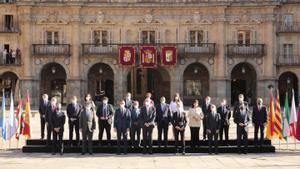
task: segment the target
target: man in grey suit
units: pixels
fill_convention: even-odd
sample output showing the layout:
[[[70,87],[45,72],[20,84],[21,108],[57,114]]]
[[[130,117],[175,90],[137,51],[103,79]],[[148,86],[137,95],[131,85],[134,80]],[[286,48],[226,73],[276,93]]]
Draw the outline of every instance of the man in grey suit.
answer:
[[[125,101],[123,100],[120,101],[120,106],[116,111],[114,119],[114,129],[116,133],[117,131],[117,143],[118,147],[117,154],[120,155],[121,147],[121,137],[123,137],[123,143],[124,154],[127,154],[128,145],[127,142],[127,136],[129,132],[131,124],[131,113],[129,109],[125,107]]]
[[[148,153],[150,154],[154,153],[152,151],[152,137],[153,129],[155,124],[156,112],[155,108],[152,103],[151,105],[151,100],[148,98],[146,98],[144,103],[146,105],[141,108],[141,119],[143,131],[143,154],[146,154],[147,150],[147,144],[148,146]]]
[[[91,96],[88,94],[85,99],[85,102],[83,106],[83,110],[81,113],[80,117],[80,121],[79,126],[80,126],[80,130],[82,133],[82,154],[83,156],[86,152],[86,142],[88,139],[88,145],[89,153],[91,156],[93,152],[92,149],[92,143],[93,131],[94,131],[96,126],[95,117],[95,105],[93,101],[91,100]]]
[[[209,154],[213,153],[212,152],[212,141],[214,140],[215,155],[216,154],[218,154],[218,136],[221,123],[221,117],[219,113],[217,113],[216,106],[212,104],[211,106],[211,110],[207,115],[206,121],[207,127],[207,131],[209,142]]]

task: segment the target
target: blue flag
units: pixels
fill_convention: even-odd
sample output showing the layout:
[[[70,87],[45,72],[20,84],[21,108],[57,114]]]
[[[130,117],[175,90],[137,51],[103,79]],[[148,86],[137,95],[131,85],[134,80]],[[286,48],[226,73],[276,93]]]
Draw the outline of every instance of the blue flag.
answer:
[[[7,139],[10,140],[16,133],[16,121],[14,108],[14,104],[13,95],[11,91],[10,109],[9,121],[8,128]]]
[[[5,141],[6,139],[6,117],[5,102],[5,94],[3,89],[3,94],[2,107],[0,119],[0,126],[1,132],[1,136]]]

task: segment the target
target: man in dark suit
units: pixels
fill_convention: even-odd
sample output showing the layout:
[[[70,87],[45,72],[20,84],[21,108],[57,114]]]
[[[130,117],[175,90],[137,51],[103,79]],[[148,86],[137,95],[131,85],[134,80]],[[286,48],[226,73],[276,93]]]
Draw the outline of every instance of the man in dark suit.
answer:
[[[221,106],[218,107],[217,112],[218,113],[220,114],[221,119],[220,132],[219,130],[220,141],[224,140],[223,139],[223,131],[225,135],[225,145],[228,145],[229,136],[228,138],[229,132],[230,121],[231,115],[231,111],[229,107],[226,103],[227,103],[226,99],[223,99],[221,103]]]
[[[172,122],[174,134],[175,140],[176,153],[179,153],[179,147],[178,149],[179,139],[179,133],[181,137],[182,153],[184,156],[185,154],[185,130],[187,123],[187,116],[185,112],[184,111],[183,106],[182,108],[180,102],[176,102],[177,107],[177,111],[173,113],[172,120],[171,120]]]
[[[61,104],[59,103],[55,112],[51,117],[51,125],[53,128],[53,145],[52,154],[55,155],[57,151],[57,150],[59,146],[59,151],[62,156],[63,152],[63,134],[64,130],[65,118],[66,118],[64,113],[61,109]],[[59,141],[56,140],[58,139]]]
[[[119,156],[121,149],[121,137],[123,137],[123,143],[124,154],[127,154],[128,145],[127,142],[127,137],[129,130],[130,132],[131,120],[131,114],[130,110],[125,107],[125,101],[123,100],[120,101],[120,106],[116,111],[114,119],[114,129],[117,133],[117,142],[118,148],[117,153]]]
[[[208,113],[210,113],[211,109],[211,99],[208,95],[205,99],[205,103],[203,104],[202,105],[202,111],[204,115],[203,122],[203,140],[206,140],[207,133],[207,129],[206,118]]]
[[[47,94],[43,94],[42,96],[42,100],[39,106],[40,121],[41,127],[41,139],[44,139],[44,133],[46,122],[46,115],[48,110],[50,106],[50,102],[48,100],[48,96]]]
[[[114,109],[112,105],[108,103],[108,97],[103,97],[102,103],[98,108],[96,114],[98,118],[99,136],[98,134],[99,144],[100,146],[102,143],[103,134],[104,130],[106,131],[107,141],[108,141],[108,145],[110,145],[111,137],[111,130],[112,120],[114,113]]]
[[[51,135],[53,130],[52,121],[51,123],[52,115],[56,113],[57,105],[57,101],[56,97],[52,97],[50,106],[48,108],[46,112],[45,118],[46,117],[47,133],[47,145],[50,145],[51,139]]]
[[[141,119],[143,130],[143,154],[146,154],[147,152],[147,147],[148,149],[148,153],[150,154],[154,153],[152,151],[152,137],[153,129],[155,125],[156,112],[155,108],[151,102],[151,99],[147,98],[149,99],[145,99],[144,104],[146,105],[141,108]]]
[[[130,132],[131,142],[132,145],[130,146],[135,146],[136,148],[140,146],[140,142],[141,126],[141,115],[139,106],[139,102],[138,101],[134,101],[133,103],[133,107],[131,111],[131,128]],[[135,142],[135,135],[137,135],[137,139]]]
[[[125,102],[125,107],[130,110],[133,108],[133,101],[131,95],[131,94],[129,91],[126,95]]]
[[[73,139],[73,130],[75,127],[76,139],[76,145],[80,144],[79,143],[79,118],[81,109],[81,105],[77,103],[77,97],[75,96],[74,95],[71,102],[73,103],[68,104],[67,109],[67,114],[69,121],[68,120],[69,126],[69,145],[72,145]]]
[[[206,120],[207,126],[207,130],[209,142],[209,154],[213,153],[212,152],[212,140],[214,140],[215,154],[218,154],[218,136],[221,123],[221,119],[220,114],[218,114],[216,110],[216,106],[215,105],[211,105],[211,111],[207,116]]]
[[[239,152],[239,153],[243,152],[241,150],[241,140],[243,137],[244,149],[244,154],[247,154],[248,140],[248,124],[250,120],[249,113],[248,103],[244,101],[244,97],[241,93],[239,96],[239,101],[236,105],[234,111],[234,121],[237,125],[237,141]]]
[[[266,106],[263,105],[263,101],[262,98],[258,98],[257,101],[257,106],[256,104],[253,108],[252,118],[252,122],[254,127],[254,142],[256,147],[258,144],[258,130],[260,130],[260,141],[259,145],[261,146],[263,145],[264,137],[264,129],[267,123],[267,110]]]
[[[158,134],[158,145],[160,149],[162,138],[162,132],[164,136],[164,146],[167,147],[168,139],[168,132],[169,124],[171,121],[171,114],[168,103],[167,105],[165,97],[161,97],[160,102],[160,104],[157,104],[156,107],[156,120],[155,120],[157,124]]]

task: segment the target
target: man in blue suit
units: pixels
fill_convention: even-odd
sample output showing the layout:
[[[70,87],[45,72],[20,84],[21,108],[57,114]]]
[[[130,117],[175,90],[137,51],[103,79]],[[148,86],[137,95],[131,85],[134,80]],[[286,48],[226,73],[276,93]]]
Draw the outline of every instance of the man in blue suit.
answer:
[[[267,110],[266,106],[263,105],[263,101],[262,98],[258,98],[257,101],[257,105],[253,107],[252,120],[252,121],[254,128],[254,142],[256,147],[258,143],[258,130],[260,130],[260,141],[259,145],[261,146],[263,145],[264,137],[264,129],[267,123]]]
[[[127,154],[128,145],[127,144],[127,136],[130,130],[131,122],[131,114],[130,110],[125,107],[125,102],[126,101],[122,100],[120,102],[120,107],[116,110],[114,120],[114,129],[117,133],[117,142],[118,148],[117,153],[119,156],[121,149],[121,137],[123,137],[123,143],[124,154]]]

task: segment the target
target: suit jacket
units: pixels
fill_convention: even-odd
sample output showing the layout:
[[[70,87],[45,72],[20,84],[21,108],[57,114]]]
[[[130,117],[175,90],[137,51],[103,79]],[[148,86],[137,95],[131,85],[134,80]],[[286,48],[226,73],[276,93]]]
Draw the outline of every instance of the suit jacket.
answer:
[[[140,125],[141,123],[141,109],[137,108],[139,109],[131,109],[131,124],[134,125]]]
[[[112,119],[115,112],[113,106],[111,104],[107,104],[107,116],[108,120],[107,118],[109,124],[112,124]],[[103,109],[103,106],[105,105],[101,104],[98,106],[98,108],[96,114],[99,120],[100,120],[100,118],[105,116]]]
[[[229,123],[231,116],[231,111],[229,107],[230,106],[225,106],[224,111],[222,106],[221,106],[217,108],[217,113],[219,113],[221,118],[221,125],[225,125],[227,126],[231,123]]]
[[[115,128],[119,131],[123,131],[130,128],[131,126],[131,114],[130,110],[126,108],[122,111],[124,111],[123,113],[119,107],[116,111],[114,119],[114,128]]]
[[[50,105],[50,103],[48,100],[46,104],[45,105],[44,101],[41,101],[39,107],[39,114],[42,116],[46,116],[48,109]]]
[[[156,105],[156,117],[155,121],[159,124],[169,124],[169,123],[171,120],[171,112],[169,108],[169,105],[167,104],[165,104],[165,110],[162,110],[162,108],[161,103],[160,103]]]
[[[178,112],[173,113],[172,122],[173,127],[179,126],[180,128],[184,127],[185,128],[187,124],[188,120],[187,122],[187,116],[185,112],[181,111],[176,111]]]
[[[249,110],[248,112],[247,108],[245,111],[240,111],[242,110],[236,111],[234,119],[234,121],[238,126],[239,128],[239,125],[237,124],[241,123],[247,125],[248,125],[248,124],[250,120]]]
[[[248,103],[249,102],[243,101],[243,103],[237,102],[235,104],[233,114],[233,118],[235,118],[237,112],[238,113],[240,110],[240,105],[241,107],[244,103],[245,108],[246,106],[246,111],[249,112],[249,108]]]
[[[204,115],[204,120],[207,116],[209,112],[210,114],[211,110],[211,104],[210,102],[207,108],[206,103],[203,103],[202,106],[202,111]]]
[[[82,130],[82,132],[88,132],[85,130],[89,130],[91,132],[95,129],[96,125],[95,120],[96,116],[94,112],[95,110],[94,104],[93,102],[91,103],[85,103],[83,110],[80,115],[79,122],[79,128],[83,129]]]
[[[72,103],[70,103],[69,105],[68,103],[67,110],[67,115],[70,120],[70,118],[79,119],[79,117],[81,110],[81,105],[80,105],[77,103],[75,107],[74,107]]]
[[[59,111],[57,110],[51,117],[51,126],[54,128],[60,128],[60,132],[63,132],[64,131],[64,127],[65,121],[66,120],[65,113],[61,111]]]
[[[152,106],[150,107],[148,113],[146,108],[144,105],[141,109],[141,122],[144,127],[145,122],[146,123],[150,123],[151,127],[154,127],[155,123],[156,113],[155,107]]]
[[[266,106],[262,105],[260,111],[257,104],[256,106],[253,107],[252,119],[252,123],[254,123],[256,125],[262,125],[267,122],[267,110]]]
[[[215,114],[211,112],[207,115],[206,121],[207,127],[207,129],[211,130],[212,133],[216,133],[216,130],[219,130],[221,123],[221,118],[220,114],[216,112]]]
[[[52,106],[51,107],[51,103],[48,107],[45,115],[46,121],[51,128],[51,124],[53,123],[51,123],[52,117],[56,112],[56,106],[53,111]]]

